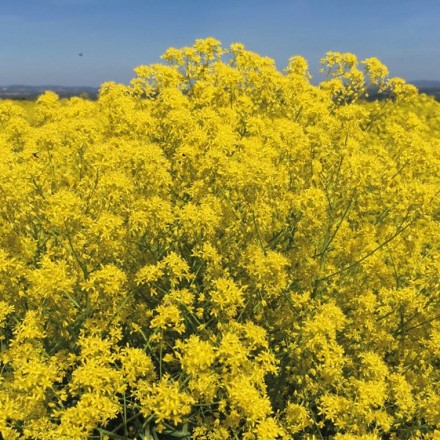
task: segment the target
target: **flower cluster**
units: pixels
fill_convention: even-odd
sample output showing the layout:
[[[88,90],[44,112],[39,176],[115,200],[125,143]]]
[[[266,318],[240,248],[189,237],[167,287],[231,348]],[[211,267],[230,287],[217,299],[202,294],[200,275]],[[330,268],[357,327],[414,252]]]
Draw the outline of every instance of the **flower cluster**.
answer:
[[[440,370],[440,105],[398,78],[389,78],[387,68],[375,58],[358,60],[355,55],[331,52],[321,61],[326,77],[318,86],[311,83],[306,59],[295,55],[281,73],[270,58],[263,58],[237,43],[225,48],[212,37],[181,49],[170,48],[163,56],[164,63],[135,68],[136,76],[128,86],[109,82],[102,85],[97,103],[78,98],[63,100],[48,91],[30,108],[0,100],[0,436],[8,440],[23,439],[160,438],[169,435],[197,439],[321,439],[440,438]],[[371,87],[379,90],[385,99],[371,102],[365,99]]]

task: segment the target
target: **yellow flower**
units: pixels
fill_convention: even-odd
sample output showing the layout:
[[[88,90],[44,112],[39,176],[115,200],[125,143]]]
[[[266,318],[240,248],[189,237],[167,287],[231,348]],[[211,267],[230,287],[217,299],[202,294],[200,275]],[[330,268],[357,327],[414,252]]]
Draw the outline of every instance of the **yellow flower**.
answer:
[[[140,402],[141,406],[141,412],[147,417],[153,414],[155,422],[159,429],[163,429],[163,423],[166,422],[176,425],[182,422],[185,416],[189,414],[191,410],[191,406],[194,402],[193,398],[186,393],[179,391],[179,383],[171,381],[169,375],[164,375],[158,383],[152,384],[144,381],[140,381],[136,391],[136,395]]]

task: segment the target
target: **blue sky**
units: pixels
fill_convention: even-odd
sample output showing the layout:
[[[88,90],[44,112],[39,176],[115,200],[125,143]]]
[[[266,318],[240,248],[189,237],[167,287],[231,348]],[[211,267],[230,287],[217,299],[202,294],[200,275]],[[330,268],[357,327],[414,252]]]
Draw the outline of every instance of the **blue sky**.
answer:
[[[139,65],[160,62],[160,56],[167,48],[191,45],[196,38],[215,37],[226,46],[237,41],[244,43],[247,48],[274,59],[280,69],[285,67],[290,56],[301,55],[308,59],[312,73],[317,79],[320,59],[328,51],[351,51],[361,58],[376,56],[388,66],[392,75],[411,80],[421,79],[440,80],[440,0],[168,0],[0,0],[0,85],[20,84],[37,85],[89,85],[96,86],[105,81],[127,82],[134,76],[133,68]]]

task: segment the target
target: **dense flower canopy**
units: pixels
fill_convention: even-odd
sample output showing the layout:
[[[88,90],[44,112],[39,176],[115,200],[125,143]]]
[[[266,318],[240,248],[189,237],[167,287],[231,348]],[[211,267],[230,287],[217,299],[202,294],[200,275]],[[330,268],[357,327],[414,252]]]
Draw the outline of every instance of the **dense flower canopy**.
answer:
[[[285,71],[278,71],[272,59],[261,57],[237,43],[225,48],[212,37],[183,49],[170,48],[163,56],[165,63],[138,67],[130,85],[103,83],[97,103],[78,98],[63,101],[50,91],[41,96],[30,111],[8,101],[0,101],[0,432],[3,439],[157,439],[172,435],[195,439],[379,439],[440,438],[440,105],[400,79],[390,78],[386,67],[374,58],[359,61],[354,54],[329,52],[322,61],[325,80],[313,86],[304,57],[292,56]],[[364,98],[373,87],[385,97],[370,103]]]

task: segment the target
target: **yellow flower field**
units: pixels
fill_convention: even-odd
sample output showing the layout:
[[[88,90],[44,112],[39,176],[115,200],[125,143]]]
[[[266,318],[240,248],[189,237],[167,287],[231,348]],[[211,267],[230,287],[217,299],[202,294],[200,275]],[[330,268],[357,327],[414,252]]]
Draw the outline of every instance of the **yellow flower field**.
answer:
[[[285,71],[278,71],[272,59],[261,57],[237,43],[225,48],[211,37],[183,49],[170,48],[163,56],[164,63],[137,67],[131,85],[103,83],[97,103],[74,97],[66,102],[50,91],[40,97],[30,112],[12,102],[0,100],[0,431],[2,439],[194,439],[198,440],[257,439],[440,439],[440,104],[389,73],[375,57],[359,61],[354,54],[329,52],[321,61],[326,80],[313,86],[304,57],[292,56]],[[371,86],[384,93],[385,99],[369,102],[364,99]]]

